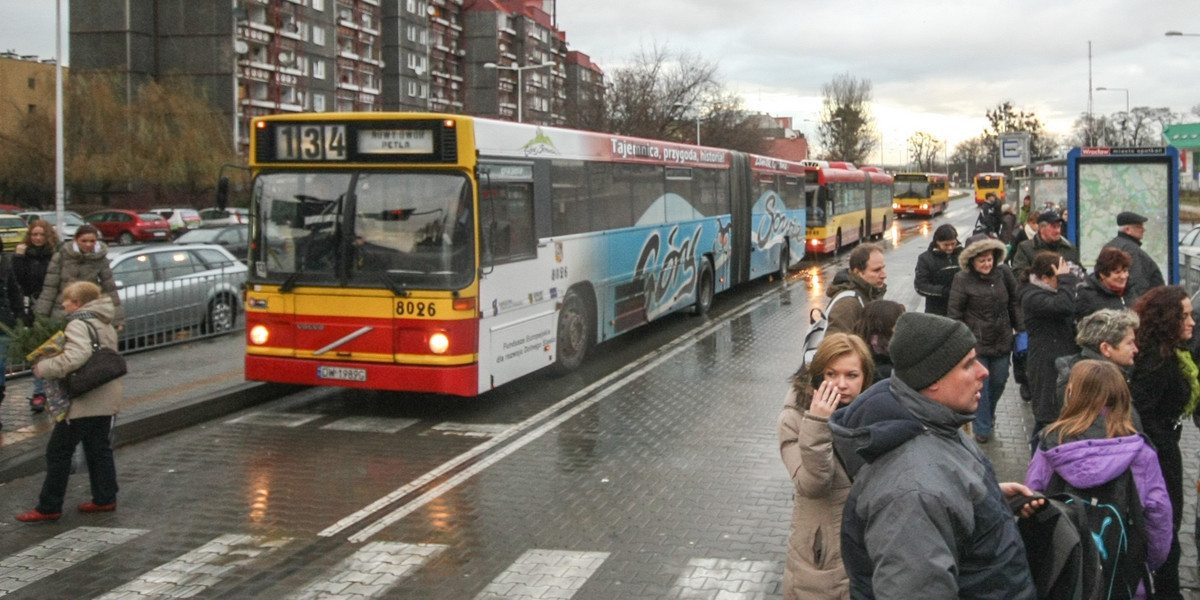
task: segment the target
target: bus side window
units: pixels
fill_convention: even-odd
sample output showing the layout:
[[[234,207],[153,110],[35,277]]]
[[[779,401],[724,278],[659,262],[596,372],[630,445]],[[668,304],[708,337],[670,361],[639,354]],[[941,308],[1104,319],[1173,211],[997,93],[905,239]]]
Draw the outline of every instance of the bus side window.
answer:
[[[484,235],[485,253],[490,247],[492,264],[501,264],[536,257],[536,242],[533,224],[533,182],[494,181],[481,189],[481,225]]]

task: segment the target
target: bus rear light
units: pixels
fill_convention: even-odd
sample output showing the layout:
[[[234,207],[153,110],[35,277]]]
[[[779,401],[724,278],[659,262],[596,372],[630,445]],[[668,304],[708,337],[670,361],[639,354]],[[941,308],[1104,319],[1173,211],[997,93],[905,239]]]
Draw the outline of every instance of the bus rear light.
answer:
[[[476,298],[459,298],[453,300],[452,309],[458,311],[466,311],[473,310],[476,305]]]
[[[437,354],[443,354],[449,349],[449,340],[447,334],[440,332],[436,332],[430,336],[429,343],[429,348],[432,353]]]
[[[258,121],[255,126],[259,129],[265,129],[266,127],[266,122],[264,121]]]
[[[250,329],[249,336],[250,341],[256,345],[263,345],[269,340],[269,331],[267,327],[263,325],[257,325]]]
[[[454,128],[455,126],[455,121],[452,119],[448,119],[444,120],[443,124],[445,128]]]

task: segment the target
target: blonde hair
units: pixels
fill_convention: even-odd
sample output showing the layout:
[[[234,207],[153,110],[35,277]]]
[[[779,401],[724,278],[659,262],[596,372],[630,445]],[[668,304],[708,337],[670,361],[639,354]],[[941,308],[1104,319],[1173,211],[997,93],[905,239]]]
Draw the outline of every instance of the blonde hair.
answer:
[[[63,289],[62,296],[65,299],[69,299],[81,306],[86,304],[99,298],[101,294],[99,286],[92,282],[88,281],[77,281],[68,285]]]
[[[1101,414],[1105,415],[1106,437],[1110,438],[1131,435],[1137,432],[1132,422],[1131,395],[1123,375],[1116,365],[1108,361],[1094,360],[1081,360],[1072,368],[1067,385],[1063,409],[1060,418],[1045,428],[1046,435],[1058,431],[1060,445],[1065,438],[1079,435],[1087,431]]]
[[[846,355],[855,354],[860,358],[863,381],[863,391],[873,382],[875,365],[869,349],[864,341],[859,336],[840,332],[826,335],[818,347],[811,362],[793,375],[792,382],[796,395],[797,404],[801,410],[807,410],[811,404],[813,387],[811,383],[814,376],[823,374],[829,366]]]

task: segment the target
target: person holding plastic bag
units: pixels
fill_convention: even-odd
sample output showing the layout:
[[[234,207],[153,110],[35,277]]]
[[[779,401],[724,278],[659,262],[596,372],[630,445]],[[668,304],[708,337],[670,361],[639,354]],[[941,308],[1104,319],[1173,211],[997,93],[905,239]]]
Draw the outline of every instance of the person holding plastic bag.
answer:
[[[123,381],[119,378],[71,398],[69,408],[54,425],[46,450],[46,475],[36,508],[15,517],[22,522],[54,521],[61,517],[75,448],[82,442],[88,468],[92,499],[79,505],[77,510],[86,513],[115,511],[118,488],[112,445],[112,429],[123,393]],[[102,346],[115,349],[117,345],[117,333],[111,324],[114,317],[114,307],[110,298],[102,295],[99,286],[86,280],[67,285],[62,294],[62,305],[67,313],[64,348],[61,353],[38,361],[33,368],[33,373],[52,384],[83,366],[92,357],[92,329]]]

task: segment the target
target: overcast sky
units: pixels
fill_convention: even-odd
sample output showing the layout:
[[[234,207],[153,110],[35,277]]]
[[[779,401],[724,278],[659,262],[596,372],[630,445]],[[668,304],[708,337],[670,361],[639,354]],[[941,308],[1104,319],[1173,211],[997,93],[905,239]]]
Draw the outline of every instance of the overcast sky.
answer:
[[[746,99],[748,108],[794,118],[796,127],[811,135],[820,109],[822,85],[841,72],[873,82],[874,114],[885,143],[887,163],[898,160],[906,137],[921,129],[954,144],[978,134],[985,125],[984,111],[1005,100],[1037,113],[1054,133],[1065,133],[1088,105],[1088,40],[1092,41],[1092,87],[1127,88],[1130,106],[1165,107],[1184,113],[1200,103],[1200,37],[1164,37],[1168,29],[1200,34],[1200,3],[1193,0],[1008,0],[1000,3],[971,0],[848,0],[841,2],[805,0],[558,0],[558,22],[572,48],[590,55],[602,68],[616,68],[642,49],[657,43],[675,50],[692,50],[718,62],[721,78]],[[0,49],[49,57],[54,55],[54,0],[0,0]],[[1125,93],[1120,91],[1098,91],[1092,93],[1094,113],[1106,114],[1125,110]]]

